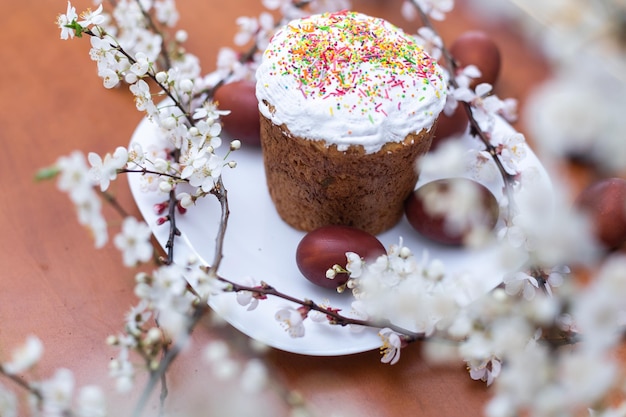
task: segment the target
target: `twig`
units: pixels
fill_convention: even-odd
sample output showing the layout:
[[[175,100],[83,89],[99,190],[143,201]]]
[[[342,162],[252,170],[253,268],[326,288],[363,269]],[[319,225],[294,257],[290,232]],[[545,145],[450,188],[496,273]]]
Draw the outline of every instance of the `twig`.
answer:
[[[221,207],[221,216],[218,231],[216,237],[216,244],[213,262],[209,269],[209,276],[217,276],[217,272],[223,258],[223,246],[229,217],[230,213],[227,195],[227,191],[223,183],[222,177],[220,176],[216,184],[212,190],[211,193],[215,195],[219,202]]]
[[[515,181],[515,176],[507,172],[497,154],[497,149],[491,142],[486,132],[482,130],[473,115],[471,103],[466,102],[461,102],[470,125],[470,133],[476,137],[478,137],[493,160],[503,179],[505,185],[504,188],[508,203],[509,217],[513,211],[514,202],[512,186]],[[448,49],[442,45],[441,50],[444,60],[444,64],[450,76],[449,83],[454,88],[458,88],[459,86],[456,80],[456,73],[459,67],[458,64]],[[423,24],[430,29],[438,36],[438,33],[428,15],[425,13],[416,0],[411,0]]]
[[[120,204],[117,200],[110,192],[106,191],[100,191],[100,193],[103,199],[112,206],[119,215],[124,218],[128,217],[128,213]]]
[[[196,305],[184,331],[181,331],[177,340],[171,349],[166,352],[159,364],[157,369],[150,373],[150,377],[134,409],[132,417],[140,417],[144,410],[152,393],[158,382],[162,380],[171,365],[186,345],[194,328],[209,310],[208,304],[206,302],[200,302]]]
[[[252,287],[239,284],[231,281],[223,277],[218,277],[218,280],[225,283],[230,287],[224,291],[237,292],[247,291],[262,296],[273,296],[297,304],[306,308],[323,314],[327,316],[329,322],[334,325],[338,325],[343,327],[349,325],[356,325],[374,328],[389,328],[395,332],[405,335],[408,342],[422,340],[426,337],[424,333],[413,332],[394,324],[387,319],[365,320],[352,318],[339,314],[339,310],[331,308],[324,307],[311,300],[297,298],[281,292],[263,281],[260,286]]]
[[[175,193],[175,189],[172,189],[169,194],[168,211],[168,217],[170,228],[168,239],[166,243],[167,256],[167,260],[166,262],[168,265],[173,263],[174,255],[174,241],[176,236],[180,235],[180,231],[176,228],[176,210],[178,202]]]
[[[24,389],[36,398],[38,405],[44,400],[42,392],[37,388],[33,386],[29,383],[23,378],[17,375],[13,374],[7,373],[1,365],[0,368],[0,374],[3,375],[10,380],[20,387]]]

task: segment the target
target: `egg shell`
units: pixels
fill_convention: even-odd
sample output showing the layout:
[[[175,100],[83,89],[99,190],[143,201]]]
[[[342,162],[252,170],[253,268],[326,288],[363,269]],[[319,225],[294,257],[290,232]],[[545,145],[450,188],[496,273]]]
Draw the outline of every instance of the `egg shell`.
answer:
[[[464,178],[456,178],[452,179],[444,179],[433,181],[424,185],[411,193],[405,202],[405,214],[408,221],[415,230],[425,237],[435,242],[446,245],[453,246],[463,246],[465,237],[471,230],[464,230],[458,233],[452,233],[446,226],[446,220],[444,216],[430,214],[425,208],[421,192],[433,187],[447,187],[450,181],[467,181],[477,187],[482,196],[483,203],[481,209],[481,213],[486,227],[491,228],[495,227],[499,213],[499,207],[496,199],[490,191],[482,185],[472,180]]]
[[[221,117],[224,131],[233,139],[239,139],[245,144],[256,146],[260,146],[260,120],[254,82],[246,80],[241,80],[225,84],[219,87],[214,94],[214,99],[218,104],[219,110],[230,110],[230,114]]]
[[[448,116],[442,112],[440,115],[437,124],[435,128],[435,132],[430,150],[436,149],[440,143],[448,138],[461,134],[465,132],[469,123],[467,115],[462,103],[459,104],[452,115]]]
[[[347,226],[330,225],[318,228],[306,234],[300,242],[296,251],[296,263],[303,276],[311,282],[325,288],[334,289],[346,283],[349,278],[348,274],[337,274],[333,280],[326,277],[326,271],[336,265],[345,266],[347,262],[346,252],[355,252],[366,260],[375,258],[386,253],[384,245],[374,236],[359,229]]]
[[[494,41],[485,33],[481,31],[468,31],[460,35],[450,46],[449,51],[459,67],[463,68],[469,65],[474,65],[480,69],[482,76],[472,81],[470,85],[472,88],[481,83],[488,83],[493,85],[497,82],[501,68],[501,55],[498,47]]]
[[[626,240],[626,180],[619,178],[607,178],[595,182],[581,192],[575,202],[580,209],[589,216],[592,222],[595,234],[599,241],[605,245],[608,249],[614,249],[623,245]]]

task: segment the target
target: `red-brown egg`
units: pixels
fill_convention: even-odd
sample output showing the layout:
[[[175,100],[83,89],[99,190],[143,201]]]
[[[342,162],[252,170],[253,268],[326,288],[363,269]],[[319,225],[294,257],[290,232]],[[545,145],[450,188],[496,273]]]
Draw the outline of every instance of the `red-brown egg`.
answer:
[[[375,236],[356,228],[337,225],[330,225],[318,228],[306,234],[299,244],[296,251],[296,263],[303,276],[311,282],[322,287],[333,289],[345,284],[349,278],[348,274],[337,274],[334,279],[327,278],[326,271],[336,265],[345,266],[347,262],[346,252],[352,252],[356,253],[366,260],[374,258],[386,253],[384,246]]]
[[[589,215],[593,225],[595,234],[599,241],[603,243],[607,248],[612,249],[618,248],[626,242],[626,180],[619,178],[607,178],[595,182],[581,192],[576,201],[576,205],[584,212]]]
[[[501,64],[501,57],[499,49],[495,42],[485,33],[481,31],[468,31],[459,36],[450,46],[449,51],[459,67],[463,68],[469,65],[475,65],[481,72],[482,76],[473,81],[471,85],[474,86],[481,83],[488,83],[494,86],[500,74]]]
[[[479,204],[473,205],[473,209],[467,213],[476,223],[468,221],[468,225],[475,224],[490,231],[496,224],[499,213],[499,207],[496,199],[486,187],[472,180],[464,178],[452,178],[433,181],[422,186],[413,192],[407,199],[405,203],[405,214],[412,227],[422,235],[438,243],[457,246],[463,245],[466,238],[473,231],[471,226],[464,227],[458,230],[451,229],[446,221],[445,215],[429,210],[426,205],[426,199],[439,196],[449,198],[445,193],[450,193],[452,182],[469,187],[475,187],[470,191],[479,193]]]
[[[220,109],[226,110],[230,110],[230,114],[221,117],[224,131],[233,139],[240,139],[244,144],[260,146],[260,127],[258,105],[255,90],[255,85],[254,81],[242,80],[226,84],[218,88],[215,93],[214,98],[217,102]]]
[[[456,109],[452,115],[448,116],[443,113],[441,113],[438,119],[431,147],[434,150],[444,139],[461,134],[467,129],[468,123],[467,114],[461,102]]]

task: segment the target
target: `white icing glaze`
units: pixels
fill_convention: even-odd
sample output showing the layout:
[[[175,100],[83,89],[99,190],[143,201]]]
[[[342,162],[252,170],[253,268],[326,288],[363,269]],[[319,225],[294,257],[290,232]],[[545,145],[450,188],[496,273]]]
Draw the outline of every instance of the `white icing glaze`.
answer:
[[[351,145],[362,145],[367,153],[378,151],[385,143],[403,141],[408,134],[431,128],[444,105],[446,88],[442,69],[415,42],[413,38],[385,20],[353,12],[345,12],[317,15],[292,21],[276,33],[265,51],[257,73],[256,93],[261,114],[277,125],[284,125],[296,136],[337,145],[339,150],[344,150]]]

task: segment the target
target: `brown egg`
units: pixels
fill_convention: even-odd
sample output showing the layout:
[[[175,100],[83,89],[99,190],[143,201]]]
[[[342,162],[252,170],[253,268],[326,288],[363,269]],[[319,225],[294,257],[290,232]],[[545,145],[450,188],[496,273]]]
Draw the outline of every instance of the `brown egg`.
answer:
[[[626,180],[619,178],[609,178],[595,182],[581,192],[575,202],[577,207],[590,216],[596,236],[600,242],[610,249],[618,248],[626,242]]]
[[[498,79],[501,67],[501,56],[498,47],[492,39],[485,33],[481,31],[468,31],[459,36],[450,46],[449,51],[459,67],[463,68],[469,65],[474,65],[480,69],[482,76],[472,82],[471,87],[481,83],[488,83],[494,86]]]
[[[441,113],[438,119],[435,132],[432,143],[431,149],[436,149],[439,144],[444,140],[455,135],[462,134],[467,129],[468,123],[468,118],[461,102],[452,115],[448,116],[443,113]]]
[[[471,227],[465,227],[460,230],[454,230],[449,227],[444,216],[437,213],[430,213],[425,206],[425,199],[450,193],[452,182],[456,182],[460,184],[475,187],[475,191],[479,193],[482,201],[471,213],[472,218],[477,219],[480,226],[490,230],[495,226],[499,213],[499,207],[497,201],[491,192],[481,184],[466,178],[451,178],[438,180],[425,184],[413,192],[405,202],[405,212],[407,219],[414,229],[424,236],[438,243],[457,246],[463,245],[466,238],[472,230]]]
[[[303,276],[313,283],[326,288],[334,289],[346,283],[349,278],[348,274],[337,274],[333,280],[326,277],[326,271],[336,265],[345,266],[347,262],[345,252],[355,252],[366,260],[374,258],[386,253],[384,246],[376,237],[362,230],[347,226],[329,225],[314,230],[305,235],[298,245],[296,252],[296,263]]]
[[[260,146],[260,125],[259,118],[258,103],[255,92],[255,84],[253,81],[243,80],[229,83],[219,87],[215,93],[214,98],[218,103],[219,108],[225,110],[231,110],[230,114],[221,117],[224,131],[230,135],[232,139],[240,139],[244,144]]]

